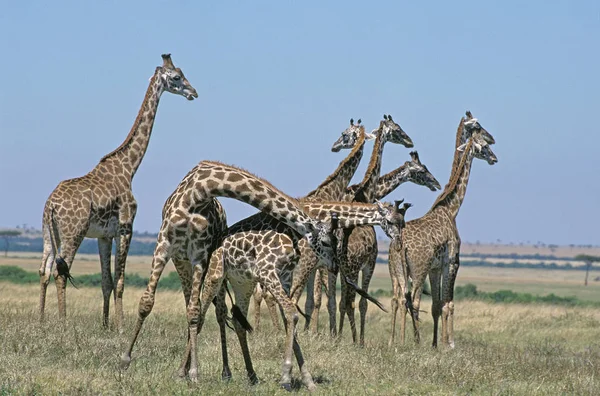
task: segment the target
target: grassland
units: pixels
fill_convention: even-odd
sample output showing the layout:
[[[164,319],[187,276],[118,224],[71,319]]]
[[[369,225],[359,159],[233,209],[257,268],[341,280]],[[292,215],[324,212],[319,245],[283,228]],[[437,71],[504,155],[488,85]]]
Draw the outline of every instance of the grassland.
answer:
[[[326,334],[314,335],[299,331],[299,339],[311,371],[318,383],[319,393],[336,395],[375,394],[597,394],[600,387],[600,311],[596,308],[569,308],[545,305],[495,304],[460,300],[456,305],[456,350],[430,349],[431,319],[429,314],[422,314],[423,344],[388,347],[387,342],[390,332],[389,315],[369,306],[365,349],[352,346],[347,326],[343,336],[334,343]],[[261,383],[254,387],[247,385],[242,357],[233,331],[228,336],[234,380],[224,384],[220,379],[221,362],[217,328],[211,307],[205,328],[199,338],[200,383],[192,384],[172,378],[183,352],[186,325],[181,293],[159,289],[156,305],[145,326],[134,353],[131,367],[126,371],[118,370],[118,358],[127,344],[135,319],[141,289],[125,288],[126,333],[120,335],[114,331],[101,329],[101,292],[99,288],[68,289],[67,296],[69,317],[66,327],[56,325],[57,311],[54,288],[50,288],[47,309],[48,321],[41,325],[37,320],[38,286],[0,283],[0,394],[266,394],[285,394],[278,388],[283,336],[274,332],[264,310],[261,330],[250,336],[250,348]],[[560,271],[463,267],[459,275],[459,284],[475,283],[479,289],[490,291],[506,289],[522,292],[560,293],[594,301],[600,300],[600,286],[597,281],[584,289],[581,271]],[[78,257],[73,274],[98,273],[97,257]],[[378,266],[371,289],[390,289],[386,266]],[[1,259],[0,264],[20,264],[29,270],[37,270],[38,257]],[[147,275],[150,262],[147,257],[129,261],[128,271]],[[326,313],[323,309],[321,319],[323,330],[326,324]],[[425,300],[422,307],[429,312],[429,301]]]

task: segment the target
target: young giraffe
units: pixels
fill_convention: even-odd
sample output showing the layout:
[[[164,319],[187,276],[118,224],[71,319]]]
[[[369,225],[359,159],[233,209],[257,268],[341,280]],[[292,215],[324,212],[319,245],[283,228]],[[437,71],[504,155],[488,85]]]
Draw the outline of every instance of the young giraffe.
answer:
[[[363,155],[365,141],[375,139],[374,135],[365,132],[360,120],[355,124],[351,118],[349,127],[343,131],[340,137],[333,145],[331,151],[338,152],[344,149],[352,149],[347,157],[341,161],[335,171],[331,174],[314,190],[309,193],[303,200],[312,201],[324,200],[325,201],[343,201],[343,197],[346,189],[355,173],[359,165]],[[265,300],[271,313],[271,317],[274,324],[279,323],[277,316],[273,316],[276,301],[266,293],[262,293],[259,283],[255,292],[255,327],[258,327],[257,322],[260,316],[260,302],[261,296],[265,296]],[[231,226],[233,227],[253,229],[255,223],[260,229],[260,225],[268,221],[269,216],[260,212],[243,220]]]
[[[455,155],[456,165],[452,171],[450,180],[429,211],[422,217],[408,222],[402,232],[402,243],[395,243],[390,246],[389,268],[393,286],[392,311],[392,329],[390,345],[395,341],[395,324],[398,307],[400,307],[401,332],[401,342],[404,342],[406,306],[408,300],[415,332],[415,340],[419,343],[418,315],[423,284],[428,274],[430,279],[432,298],[432,313],[434,325],[432,346],[437,347],[438,319],[442,315],[442,343],[454,348],[453,320],[454,308],[453,297],[454,283],[459,265],[460,239],[456,225],[456,217],[465,196],[473,158],[485,160],[492,166],[498,160],[489,145],[493,139],[489,133],[483,129],[477,120],[467,113],[467,118],[461,120],[457,134],[457,144],[466,136],[468,141],[456,148]],[[407,276],[413,279],[412,292],[408,293]],[[443,290],[440,294],[440,284],[443,272]]]
[[[259,230],[241,231],[230,228],[220,247],[212,254],[207,277],[204,282],[200,306],[202,307],[199,320],[189,330],[189,334],[195,334],[201,329],[207,308],[215,296],[218,301],[216,305],[221,307],[225,306],[225,292],[216,293],[224,280],[229,281],[234,291],[236,303],[243,315],[247,314],[248,305],[256,283],[260,283],[277,301],[282,309],[286,331],[286,339],[281,384],[284,389],[291,390],[292,353],[294,353],[300,369],[303,383],[311,390],[316,387],[306,366],[298,343],[295,337],[295,329],[298,319],[297,306],[288,295],[292,273],[297,259],[297,245],[302,237],[294,228],[273,219],[265,218],[266,222]],[[380,225],[385,228],[400,225],[388,225],[388,221],[398,221],[394,214],[390,205],[372,205],[333,202],[319,203],[302,202],[301,207],[311,218],[321,221],[328,221],[331,213],[336,213],[339,227],[351,227],[368,224],[373,225]],[[248,347],[245,328],[235,319],[234,325],[243,354],[248,376],[253,383],[257,380],[252,364]],[[227,363],[226,340],[222,338],[223,363],[223,376],[232,376]],[[219,325],[224,326],[225,318],[223,314],[226,310],[222,308],[217,310]],[[195,361],[193,357],[190,373],[195,373]],[[195,346],[191,345],[189,349],[195,354]],[[182,367],[188,362],[186,354]],[[332,269],[331,261],[326,264]],[[190,337],[193,344],[195,337]]]
[[[193,328],[197,325],[200,309],[206,312],[207,306],[198,307],[200,288],[210,255],[220,245],[226,229],[225,213],[215,197],[219,196],[233,198],[249,204],[268,213],[275,219],[294,229],[300,235],[304,237],[321,258],[332,266],[333,250],[330,240],[330,228],[328,224],[316,221],[303,212],[298,201],[286,195],[267,182],[242,169],[212,161],[202,161],[187,174],[176,189],[167,200],[163,209],[163,219],[153,258],[151,275],[147,288],[139,302],[138,319],[130,345],[122,357],[122,367],[127,367],[131,359],[131,352],[145,320],[153,308],[157,284],[168,260],[172,258],[181,280],[187,308],[188,327]],[[188,344],[187,357],[179,371],[180,375],[185,375],[186,366],[190,365],[189,374],[192,379],[197,378],[197,358],[195,352],[195,336],[190,336]],[[225,328],[221,328],[221,338],[225,337]]]
[[[375,268],[377,255],[377,246],[376,235],[373,228],[368,226],[354,228],[348,237],[346,243],[346,252],[343,252],[347,263],[346,267],[346,275],[352,282],[357,282],[358,276],[358,271],[362,270],[362,278],[361,287],[364,291],[368,291],[368,287]],[[426,166],[421,163],[417,151],[410,152],[411,159],[398,168],[378,178],[373,198],[377,201],[382,199],[402,183],[409,182],[428,187],[432,192],[441,188],[440,184],[429,171]],[[307,291],[307,303],[306,314],[311,313],[311,324],[313,331],[317,331],[320,303],[321,289],[316,282],[313,295],[309,287]],[[342,294],[340,314],[340,333],[343,323],[344,304],[347,310],[353,311],[354,291],[342,282]],[[367,301],[361,298],[359,308],[361,320],[360,345],[364,345],[364,330],[367,307]],[[348,197],[354,197],[360,185],[356,184],[347,188]],[[356,342],[356,332],[353,319],[349,317],[354,342]],[[313,307],[308,305],[314,301]],[[319,281],[320,274],[315,279]],[[318,273],[322,270],[317,268]]]
[[[46,291],[56,261],[54,275],[58,296],[59,318],[66,319],[66,283],[76,253],[84,237],[97,238],[102,271],[103,313],[103,326],[108,326],[110,295],[114,291],[117,330],[122,331],[123,316],[122,299],[124,288],[124,275],[126,259],[132,236],[132,227],[138,206],[132,192],[131,183],[147,149],[161,95],[165,91],[186,97],[189,101],[199,96],[179,68],[175,67],[169,54],[163,54],[163,66],[157,67],[151,79],[142,105],[130,133],[119,147],[102,158],[93,170],[82,177],[62,181],[51,194],[45,204],[42,225],[44,243],[42,263],[39,271],[41,288],[39,309],[40,319],[44,319]],[[113,288],[110,265],[113,238],[116,242],[115,273],[116,284]]]

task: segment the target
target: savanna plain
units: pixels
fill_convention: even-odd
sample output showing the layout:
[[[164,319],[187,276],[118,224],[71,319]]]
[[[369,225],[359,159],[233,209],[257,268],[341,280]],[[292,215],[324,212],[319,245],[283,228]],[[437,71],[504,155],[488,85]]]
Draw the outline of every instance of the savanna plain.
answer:
[[[298,338],[320,394],[344,395],[383,394],[521,394],[536,395],[559,394],[600,395],[600,311],[599,307],[484,302],[466,299],[457,301],[455,325],[456,349],[431,349],[432,325],[429,298],[420,305],[428,313],[421,313],[422,344],[416,345],[409,331],[406,344],[389,346],[390,316],[373,305],[369,306],[364,349],[353,345],[347,322],[342,336],[334,341],[327,333],[328,322],[324,298],[320,319],[320,334],[303,332],[304,319],[300,317]],[[249,344],[260,384],[248,385],[240,349],[234,331],[227,331],[233,380],[226,382],[221,381],[221,356],[217,324],[211,307],[199,341],[199,383],[192,383],[174,378],[183,354],[187,329],[182,293],[159,288],[155,307],[145,324],[133,354],[131,366],[126,370],[119,370],[119,358],[127,344],[136,319],[137,304],[144,289],[125,286],[125,332],[121,334],[101,326],[102,297],[100,287],[67,288],[68,321],[64,327],[58,323],[55,289],[49,286],[46,323],[39,323],[37,308],[40,286],[9,283],[0,279],[0,395],[25,394],[138,394],[142,395],[215,394],[287,394],[278,385],[280,373],[284,335],[274,330],[264,306],[260,328],[249,336]],[[507,268],[463,267],[459,272],[458,285],[473,283],[485,291],[505,290],[576,297],[584,301],[600,302],[600,281],[592,282],[584,288],[582,271]],[[97,257],[79,255],[73,267],[73,275],[99,272]],[[0,259],[0,265],[16,265],[29,270],[37,269],[40,260],[30,254]],[[378,265],[370,290],[391,289],[386,265]],[[150,257],[131,257],[127,272],[148,275]],[[296,366],[296,391],[307,392],[300,383]],[[390,299],[384,295],[379,299],[389,308]],[[590,271],[590,280],[600,276],[600,271]],[[247,317],[253,322],[252,307]]]

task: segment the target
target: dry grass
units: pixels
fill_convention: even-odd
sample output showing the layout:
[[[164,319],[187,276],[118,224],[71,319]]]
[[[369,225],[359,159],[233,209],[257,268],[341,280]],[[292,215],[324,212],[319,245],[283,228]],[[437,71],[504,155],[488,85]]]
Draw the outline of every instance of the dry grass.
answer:
[[[572,309],[535,305],[498,305],[463,301],[457,303],[456,314],[457,346],[455,350],[433,350],[428,346],[431,336],[431,318],[423,313],[423,338],[426,344],[388,347],[389,316],[370,306],[365,349],[352,346],[347,330],[340,341],[334,342],[326,335],[315,336],[300,332],[299,339],[313,376],[319,380],[319,394],[595,394],[600,387],[600,312],[596,309],[578,308]],[[234,378],[229,384],[220,381],[220,351],[212,307],[204,331],[199,337],[200,383],[192,384],[173,379],[172,375],[179,364],[184,345],[185,320],[181,293],[159,290],[156,306],[147,321],[134,353],[131,368],[122,372],[118,370],[118,358],[126,346],[135,319],[136,305],[143,290],[128,288],[125,295],[126,333],[122,335],[100,328],[101,290],[92,288],[68,289],[69,317],[67,327],[56,326],[56,298],[48,298],[48,320],[46,324],[37,323],[38,287],[21,286],[0,282],[0,394],[255,394],[285,394],[278,387],[283,336],[273,332],[265,311],[261,331],[250,337],[250,346],[261,383],[253,388],[247,384],[242,358],[234,333],[229,331],[230,354]],[[324,311],[320,322],[326,323]],[[429,311],[429,301],[423,307]]]

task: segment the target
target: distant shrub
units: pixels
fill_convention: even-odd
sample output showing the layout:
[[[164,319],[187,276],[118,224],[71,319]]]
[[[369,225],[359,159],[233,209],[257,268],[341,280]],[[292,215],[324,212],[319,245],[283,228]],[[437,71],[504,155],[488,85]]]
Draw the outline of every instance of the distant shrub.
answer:
[[[525,304],[534,303],[543,303],[556,305],[577,306],[600,306],[600,303],[586,301],[582,301],[573,296],[563,297],[551,294],[543,296],[533,295],[529,293],[519,293],[508,290],[501,290],[494,292],[485,292],[477,290],[476,286],[472,284],[468,284],[463,286],[456,286],[454,294],[455,299],[467,299],[478,300],[496,303],[521,303]]]

